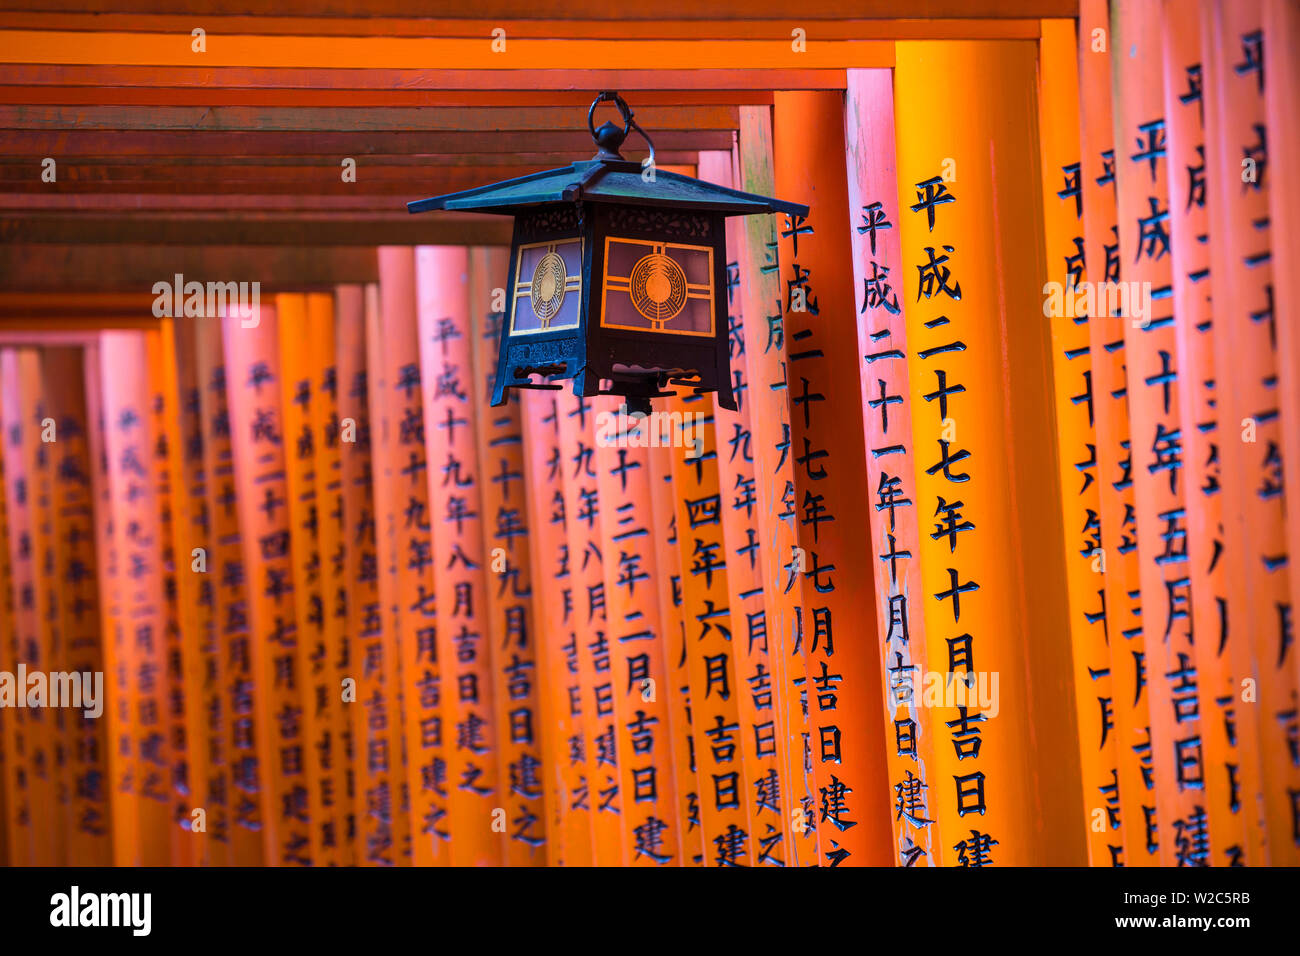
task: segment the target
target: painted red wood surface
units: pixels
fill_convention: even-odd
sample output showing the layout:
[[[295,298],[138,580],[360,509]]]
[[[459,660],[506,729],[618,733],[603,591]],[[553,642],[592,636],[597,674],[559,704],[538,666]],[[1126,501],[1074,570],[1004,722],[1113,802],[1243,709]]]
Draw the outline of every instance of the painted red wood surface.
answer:
[[[484,589],[486,632],[491,647],[494,718],[498,732],[498,789],[506,815],[503,837],[503,861],[512,866],[544,865],[547,859],[546,766],[543,757],[543,740],[551,731],[539,714],[540,682],[536,591],[528,539],[537,518],[525,507],[524,426],[518,394],[513,392],[505,405],[494,409],[487,405],[495,376],[498,337],[505,312],[493,301],[505,293],[510,252],[502,247],[470,250],[470,346],[473,368],[471,381],[466,383],[476,410],[476,447],[480,469],[481,527],[486,576]]]
[[[1206,189],[1205,67],[1202,58],[1199,17],[1187,16],[1187,4],[1165,2],[1161,21],[1170,198],[1171,261],[1181,427],[1184,438],[1187,476],[1183,491],[1186,508],[1186,563],[1191,589],[1191,618],[1203,721],[1206,807],[1209,825],[1209,860],[1213,866],[1258,860],[1258,848],[1247,843],[1246,834],[1259,828],[1247,824],[1244,810],[1258,792],[1259,766],[1254,748],[1241,748],[1236,729],[1241,706],[1234,677],[1232,644],[1246,641],[1245,635],[1234,636],[1230,627],[1223,525],[1225,503],[1220,477],[1221,450],[1232,435],[1231,422],[1220,415],[1219,385],[1215,373],[1215,346],[1224,344],[1223,323],[1215,323]]]
[[[908,376],[906,312],[910,304],[902,293],[904,283],[894,133],[893,75],[887,71],[849,71],[845,118],[848,149],[848,213],[855,289],[862,289],[857,322],[857,342],[865,448],[866,489],[870,493],[872,513],[870,541],[877,554],[906,554],[900,560],[873,562],[876,628],[879,636],[885,739],[889,781],[900,797],[911,786],[928,791],[936,746],[950,745],[948,728],[929,711],[916,691],[917,681],[902,678],[939,669],[929,666],[925,618],[915,598],[923,593],[918,559],[920,534],[910,422],[913,408]],[[904,800],[893,815],[892,845],[896,866],[932,866],[941,863],[944,826],[936,813],[901,812]]]
[[[419,348],[419,378],[423,396],[423,433],[427,459],[428,512],[425,517],[432,546],[426,558],[412,547],[401,555],[409,566],[425,561],[432,574],[438,616],[436,654],[431,660],[417,643],[414,655],[407,652],[408,758],[419,766],[409,774],[413,785],[430,786],[437,768],[429,758],[429,743],[440,738],[445,762],[451,865],[500,865],[506,848],[500,834],[508,831],[508,815],[502,805],[497,749],[501,731],[495,715],[493,670],[494,652],[487,618],[486,591],[488,584],[484,557],[482,479],[476,439],[479,407],[472,362],[468,250],[463,247],[420,247],[415,252]],[[426,709],[438,696],[425,682],[441,684],[441,712],[435,716]]]
[[[1099,493],[1102,550],[1094,570],[1102,576],[1095,613],[1105,613],[1109,647],[1118,770],[1104,796],[1107,815],[1119,810],[1123,850],[1111,849],[1113,865],[1144,866],[1157,865],[1158,838],[1149,717],[1149,694],[1145,677],[1145,641],[1137,567],[1137,532],[1133,493],[1131,444],[1125,376],[1126,355],[1123,318],[1097,302],[1088,322],[1094,419],[1096,432],[1096,460],[1086,459],[1078,464],[1081,482],[1093,477]],[[1085,256],[1091,282],[1117,283],[1127,279],[1119,253],[1115,176],[1116,160],[1112,102],[1112,29],[1105,0],[1081,0],[1079,34],[1081,178]]]

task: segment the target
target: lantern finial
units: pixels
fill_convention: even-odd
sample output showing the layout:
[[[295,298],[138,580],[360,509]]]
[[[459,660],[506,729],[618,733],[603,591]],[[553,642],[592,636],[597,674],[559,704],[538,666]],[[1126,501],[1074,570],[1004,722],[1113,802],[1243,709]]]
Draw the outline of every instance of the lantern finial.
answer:
[[[624,160],[619,150],[631,130],[635,129],[645,140],[650,150],[649,165],[654,166],[654,145],[647,133],[635,122],[633,113],[628,105],[617,91],[602,91],[590,106],[588,116],[588,128],[599,150],[593,159],[597,161],[619,161]],[[598,129],[594,127],[594,112],[599,103],[611,100],[617,107],[625,125],[621,131],[616,124],[608,121],[601,125]]]

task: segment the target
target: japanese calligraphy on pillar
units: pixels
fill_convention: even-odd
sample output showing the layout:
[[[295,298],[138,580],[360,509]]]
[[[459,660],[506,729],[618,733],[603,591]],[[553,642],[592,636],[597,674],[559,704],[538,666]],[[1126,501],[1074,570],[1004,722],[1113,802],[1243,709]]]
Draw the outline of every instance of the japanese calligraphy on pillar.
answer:
[[[47,641],[43,641],[41,616],[47,605],[45,584],[50,578],[42,573],[38,551],[41,531],[34,502],[40,492],[36,461],[43,415],[33,418],[40,402],[39,355],[33,348],[0,350],[0,381],[4,389],[1,405],[5,454],[5,485],[10,575],[15,612],[8,662],[13,670],[50,671]],[[14,742],[9,769],[12,774],[10,840],[16,858],[27,865],[51,866],[61,862],[56,853],[57,827],[54,767],[56,742],[49,708],[8,708],[3,718]],[[124,789],[129,791],[132,777],[125,771],[122,778]]]
[[[100,347],[97,341],[87,346],[85,358],[85,386],[89,448],[92,464],[92,487],[96,508],[95,545],[100,559],[97,566],[100,595],[100,629],[105,678],[105,718],[108,738],[106,785],[111,813],[113,865],[131,865],[136,853],[134,842],[138,834],[137,800],[128,785],[134,774],[131,750],[129,686],[126,680],[124,629],[119,621],[123,606],[109,461]],[[15,748],[11,753],[22,753],[24,748]],[[17,809],[11,801],[10,810]]]
[[[1283,431],[1278,383],[1277,325],[1295,317],[1276,314],[1269,191],[1291,187],[1279,174],[1285,162],[1272,162],[1266,116],[1264,46],[1272,41],[1263,29],[1263,4],[1257,0],[1234,4],[1205,0],[1201,5],[1202,58],[1206,65],[1206,171],[1216,328],[1233,347],[1217,351],[1214,377],[1223,427],[1218,440],[1225,511],[1224,548],[1227,556],[1228,632],[1247,635],[1254,645],[1253,667],[1234,668],[1237,677],[1258,679],[1258,700],[1239,705],[1246,739],[1259,741],[1263,810],[1267,830],[1264,860],[1274,866],[1300,863],[1300,672],[1293,647],[1296,629],[1287,541],[1287,505],[1284,486]],[[1233,646],[1234,662],[1246,651]]]
[[[393,866],[401,862],[402,841],[398,835],[397,802],[404,789],[400,714],[395,709],[399,669],[395,639],[386,639],[379,581],[381,570],[377,540],[376,498],[372,461],[376,431],[372,424],[367,358],[368,346],[367,313],[377,321],[377,288],[340,285],[336,291],[337,308],[336,345],[340,461],[343,496],[347,623],[351,685],[339,684],[340,698],[346,686],[351,695],[354,786],[357,863],[366,866]]]
[[[1124,59],[1114,91],[1117,200],[1120,255],[1131,294],[1123,315],[1132,477],[1137,525],[1139,574],[1144,635],[1160,860],[1166,865],[1194,865],[1205,860],[1209,848],[1204,786],[1205,762],[1201,733],[1200,690],[1191,630],[1191,583],[1187,559],[1184,458],[1172,289],[1163,79],[1158,6],[1128,3],[1111,9],[1115,49],[1137,48],[1138,56]]]
[[[1266,0],[1263,13],[1263,31],[1270,39],[1262,45],[1264,75],[1271,78],[1264,90],[1267,136],[1275,155],[1293,155],[1300,132],[1290,118],[1300,112],[1300,68],[1293,53],[1300,45],[1300,8],[1286,0]],[[1300,308],[1300,199],[1298,190],[1280,188],[1267,190],[1272,251],[1273,307],[1276,316],[1295,316]],[[1275,350],[1279,365],[1278,397],[1281,408],[1283,461],[1300,462],[1300,417],[1300,330],[1295,322],[1275,322],[1277,337]],[[1287,513],[1287,554],[1300,554],[1300,508],[1292,506]],[[1285,497],[1293,502],[1300,501],[1300,468],[1284,469]],[[1300,606],[1300,570],[1295,563],[1289,564],[1292,608]]]
[[[904,286],[916,477],[915,508],[932,528],[920,536],[919,556],[927,642],[934,673],[924,676],[923,706],[937,709],[950,737],[936,743],[927,808],[944,823],[943,864],[964,866],[1076,860],[1084,856],[1082,784],[1075,762],[1056,762],[1049,772],[1028,769],[1028,753],[1077,748],[1070,646],[1047,636],[1069,633],[1066,552],[1058,478],[1042,471],[1041,450],[1056,440],[1050,379],[1011,371],[1051,366],[1050,330],[1041,322],[1045,266],[1037,245],[1018,240],[1022,230],[1043,234],[1037,149],[1030,135],[1037,106],[1033,93],[1035,45],[994,42],[900,43],[895,74],[901,243],[908,281]],[[991,99],[1024,114],[1024,122],[987,124],[974,104]],[[918,107],[939,97],[946,101],[953,121],[937,128]],[[1039,794],[1032,820],[1023,810],[1030,793]],[[896,544],[880,560],[902,558]]]
[[[130,740],[118,740],[118,748],[130,748],[129,774],[118,780],[119,793],[135,795],[139,829],[134,851],[136,865],[166,865],[170,860],[171,822],[167,739],[166,640],[167,611],[162,568],[163,544],[161,505],[153,462],[157,434],[154,429],[145,333],[103,333],[100,350],[105,432],[120,587],[123,592],[118,620],[123,632],[116,664],[124,669],[120,681],[130,689],[124,697],[130,709]]]
[[[420,368],[424,410],[424,434],[428,455],[428,523],[434,527],[430,561],[439,612],[435,663],[441,663],[441,727],[433,723],[422,695],[407,727],[408,753],[419,754],[440,737],[445,755],[451,841],[449,862],[455,865],[499,865],[505,848],[498,834],[509,824],[499,789],[498,736],[493,695],[493,652],[486,616],[486,578],[483,555],[481,471],[475,437],[478,408],[472,359],[468,251],[465,247],[421,247],[416,251]],[[423,682],[437,679],[436,673],[425,670],[426,656],[406,656],[413,666],[407,677],[408,694],[425,692]],[[407,552],[409,564],[423,557]]]
[[[294,571],[291,552],[281,544],[290,532],[284,423],[280,405],[280,365],[275,307],[263,305],[256,326],[245,327],[242,320],[232,316],[223,321],[227,395],[243,565],[247,577],[253,696],[257,721],[257,752],[262,778],[261,799],[264,848],[267,859],[283,865],[311,865],[310,821],[306,813],[307,749],[311,746],[303,727],[304,679],[298,660],[298,636],[294,599]]]
[[[727,263],[728,345],[737,410],[731,412],[714,402],[721,519],[728,563],[727,576],[733,650],[746,777],[750,786],[746,806],[755,865],[784,866],[790,832],[789,791],[783,772],[785,762],[774,702],[780,686],[774,686],[760,554],[764,545],[759,526],[749,378],[745,358],[745,322],[740,291],[740,269],[744,257],[745,228],[740,216],[726,219],[727,247],[732,260]],[[700,153],[700,178],[731,188],[738,177],[732,166],[738,159],[734,152],[706,151]]]
[[[774,216],[749,216],[744,218],[745,242],[737,249],[742,313],[751,319],[742,326],[751,415],[758,513],[756,518],[763,547],[759,553],[762,571],[765,626],[770,639],[779,761],[786,792],[782,797],[790,840],[785,862],[791,865],[809,865],[818,862],[816,812],[806,702],[801,692],[806,680],[804,657],[790,650],[802,646],[802,588],[790,572],[798,567],[799,556],[794,511],[794,464],[791,458],[784,306]],[[739,142],[741,181],[745,190],[768,196],[775,191],[772,148],[771,111],[765,107],[741,107]]]
[[[563,651],[577,680],[569,682],[570,708],[582,715],[583,738],[570,741],[587,767],[585,790],[573,798],[590,809],[594,842],[593,861],[597,865],[623,865],[625,854],[622,831],[618,754],[614,706],[614,676],[606,626],[606,607],[597,474],[594,462],[594,409],[591,402],[580,396],[562,395],[558,404],[560,463],[567,533],[570,593],[569,632]]]
[[[31,819],[26,792],[27,771],[22,755],[24,751],[20,722],[11,714],[0,713],[0,856],[10,867],[28,863],[30,846],[26,843]],[[0,610],[12,621],[16,606],[13,597],[7,507],[7,486],[4,482],[5,433],[4,418],[0,415]],[[15,674],[19,650],[16,629],[11,627],[0,636],[0,668]],[[3,374],[4,362],[0,356],[0,396],[5,396]],[[109,778],[106,773],[102,785],[106,785]]]
[[[480,522],[486,564],[484,617],[491,650],[493,693],[498,744],[498,788],[506,814],[503,860],[507,865],[543,865],[546,861],[547,821],[544,804],[546,770],[542,750],[543,735],[551,731],[541,723],[537,618],[534,612],[533,565],[526,540],[538,516],[525,507],[523,428],[518,392],[511,390],[506,404],[498,409],[489,407],[503,310],[491,309],[493,290],[502,288],[508,271],[508,249],[497,247],[470,250],[470,343],[476,392],[471,396],[476,412],[476,432],[482,514]]]
[[[1134,506],[1123,315],[1118,314],[1121,268],[1116,207],[1114,132],[1112,126],[1111,33],[1106,0],[1081,0],[1079,32],[1081,149],[1080,178],[1083,206],[1085,260],[1093,265],[1087,275],[1094,288],[1117,289],[1115,310],[1111,308],[1109,295],[1094,295],[1088,322],[1093,414],[1096,435],[1095,454],[1075,462],[1079,483],[1097,487],[1100,510],[1100,544],[1089,567],[1097,575],[1096,600],[1087,613],[1105,622],[1109,647],[1117,774],[1102,792],[1109,821],[1117,812],[1121,823],[1120,840],[1109,843],[1113,866],[1156,865],[1158,845],[1156,807],[1149,722],[1145,643],[1138,572],[1136,511]]]
[[[427,493],[423,444],[411,436],[409,421],[412,386],[408,370],[418,342],[405,333],[398,337],[400,353],[389,355],[395,343],[389,316],[395,310],[403,316],[403,327],[413,326],[413,257],[406,250],[380,250],[380,283],[365,287],[367,396],[370,419],[372,488],[379,569],[380,625],[386,662],[392,660],[394,678],[385,687],[387,697],[386,712],[392,715],[398,742],[390,754],[399,785],[391,792],[391,809],[398,865],[412,865],[415,841],[426,840],[433,852],[441,852],[449,833],[437,829],[445,815],[445,796],[434,791],[440,802],[432,805],[417,829],[412,829],[411,790],[409,786],[403,678],[405,673],[404,648],[400,633],[403,620],[417,615],[419,623],[435,616],[433,586],[408,574],[404,579],[399,562],[399,515],[403,521],[411,499]],[[404,452],[404,446],[414,446],[416,457]],[[440,774],[445,772],[445,764],[435,764]],[[422,425],[424,408],[420,403],[419,420]],[[407,501],[407,508],[398,508],[397,501]],[[400,391],[394,385],[407,378]],[[409,422],[406,433],[400,427],[402,422]]]
[[[290,557],[294,582],[293,607],[296,626],[297,673],[301,688],[301,710],[298,716],[303,742],[304,775],[300,785],[294,788],[292,814],[310,831],[310,855],[315,865],[326,865],[337,856],[336,824],[325,803],[332,804],[336,782],[330,770],[329,688],[324,684],[326,653],[324,642],[325,598],[322,588],[322,558],[319,540],[321,513],[317,496],[315,447],[318,437],[313,425],[313,404],[317,399],[311,357],[304,345],[316,334],[308,320],[305,294],[280,294],[275,299],[280,358],[279,393],[284,441],[287,521],[283,529],[263,545],[273,557]]]
[[[660,615],[666,637],[666,661],[671,687],[669,713],[679,821],[682,828],[682,865],[705,866],[704,832],[701,823],[695,724],[692,711],[680,560],[677,553],[678,541],[672,455],[650,454],[649,459],[651,478],[651,508],[657,568],[661,569],[656,582]]]
[[[630,866],[680,865],[683,818],[679,813],[671,732],[672,681],[668,665],[669,643],[664,629],[656,584],[662,572],[653,535],[652,476],[649,458],[659,450],[650,447],[649,427],[629,422],[613,400],[601,399],[596,407],[611,425],[598,426],[594,464],[597,471],[602,546],[607,559],[603,564],[617,742],[621,756],[620,783],[624,795],[623,838]]]
[[[66,643],[58,593],[54,587],[57,556],[57,517],[55,511],[55,481],[53,451],[58,446],[48,428],[53,410],[43,372],[44,349],[23,350],[22,366],[25,405],[29,427],[25,434],[34,455],[27,481],[28,506],[32,511],[33,531],[30,544],[37,581],[36,586],[39,669],[52,672],[66,669]],[[52,864],[68,860],[71,798],[69,755],[73,746],[73,730],[69,710],[50,707],[39,719],[46,734],[45,758],[34,768],[51,787],[52,802],[48,810],[54,830],[46,836]]]
[[[576,659],[568,650],[573,612],[572,575],[567,532],[566,498],[563,492],[559,401],[555,394],[528,391],[521,398],[521,419],[527,423],[523,430],[527,512],[533,518],[528,541],[536,586],[534,590],[540,700],[539,710],[544,729],[541,735],[547,814],[547,865],[591,866],[593,856],[590,803],[587,797],[584,718]]]
[[[444,864],[448,859],[450,832],[447,821],[450,776],[442,704],[440,658],[435,622],[436,600],[432,548],[432,518],[429,507],[430,487],[416,302],[415,251],[407,247],[380,248],[380,311],[375,342],[380,372],[372,366],[371,420],[381,422],[382,445],[376,457],[375,511],[385,525],[377,533],[387,539],[388,555],[381,563],[381,590],[390,589],[391,612],[384,629],[397,643],[401,672],[396,708],[390,699],[390,708],[401,715],[405,762],[405,798],[398,803],[399,816],[409,804],[411,824],[411,862],[416,865]]]
[[[1079,148],[1077,39],[1070,21],[1043,21],[1040,45],[1039,116],[1048,281],[1043,290],[1045,316],[1051,331],[1059,479],[1066,537],[1070,639],[1074,657],[1073,672],[1083,790],[1084,816],[1078,821],[1088,839],[1089,862],[1095,866],[1112,866],[1122,849],[1121,820],[1115,785],[1117,770],[1114,728],[1114,694],[1110,668],[1109,632],[1104,607],[1100,605],[1102,573],[1098,553],[1102,546],[1099,490],[1095,474],[1096,434],[1088,310],[1074,308],[1092,275],[1087,271],[1084,253],[1082,171]]]
[[[896,858],[886,796],[889,785],[884,750],[870,744],[865,728],[877,725],[883,706],[881,663],[874,641],[846,641],[842,635],[862,629],[871,634],[875,620],[873,569],[860,559],[861,541],[868,537],[868,503],[856,474],[865,460],[856,324],[835,320],[854,309],[852,259],[847,229],[848,203],[845,168],[838,158],[844,135],[844,100],[838,93],[777,93],[773,121],[780,134],[775,143],[775,178],[777,194],[817,196],[807,220],[784,217],[779,226],[783,266],[781,295],[786,343],[786,392],[790,408],[794,497],[782,504],[793,512],[799,549],[789,561],[785,586],[802,585],[804,602],[796,627],[807,670],[802,696],[809,713],[809,747],[815,786],[821,862],[825,865],[885,865]]]
[[[322,753],[321,806],[323,819],[317,824],[324,865],[352,865],[355,861],[355,756],[349,710],[341,692],[343,680],[353,673],[348,596],[353,579],[347,575],[347,518],[343,503],[344,479],[342,469],[338,401],[337,330],[334,307],[335,297],[327,292],[307,295],[307,316],[311,353],[308,371],[315,383],[310,422],[315,454],[314,470],[323,621],[321,639],[311,658],[312,705],[317,714],[320,732],[316,743]]]
[[[925,619],[917,605],[923,592],[919,560],[919,534],[911,428],[913,409],[908,377],[906,311],[898,222],[892,79],[890,71],[850,70],[846,112],[849,204],[855,286],[863,291],[856,325],[866,449],[865,470],[871,505],[871,540],[877,554],[894,555],[888,560],[874,560],[876,622],[884,686],[885,742],[893,800],[894,849],[898,866],[929,866],[941,861],[942,836],[936,814],[930,812],[930,770],[937,741],[947,742],[947,732],[923,705],[921,675],[928,673]]]
[[[702,395],[668,400],[666,427],[673,448],[656,450],[661,454],[671,454],[677,560],[682,600],[683,639],[698,796],[706,866],[750,866],[753,862],[747,811],[749,785],[743,753],[737,680],[727,577],[728,557],[723,533],[713,409]]]
[[[211,512],[204,458],[204,433],[196,343],[196,323],[182,318],[172,324],[172,353],[175,364],[177,441],[170,451],[177,480],[172,484],[176,515],[173,522],[173,545],[177,570],[177,595],[184,617],[181,669],[186,689],[184,700],[188,752],[185,794],[178,794],[179,827],[194,837],[193,860],[196,865],[229,865],[228,821],[224,798],[229,786],[221,688],[221,660],[216,609],[216,566],[211,564]],[[220,780],[221,805],[211,806],[209,790],[212,780]]]
[[[175,351],[174,319],[163,319],[158,330],[148,330],[145,335],[150,383],[153,430],[152,466],[156,479],[161,522],[160,552],[165,602],[165,665],[161,675],[166,727],[167,773],[165,780],[170,808],[170,859],[172,865],[192,865],[203,853],[204,838],[191,828],[193,822],[191,772],[206,775],[206,759],[194,750],[194,742],[202,739],[192,690],[187,695],[186,662],[197,656],[199,622],[192,603],[183,603],[180,574],[185,572],[184,597],[191,595],[190,561],[178,565],[178,540],[185,538],[189,523],[189,502],[183,482],[179,417],[176,403],[179,395]]]
[[[42,369],[48,414],[57,430],[49,446],[52,493],[54,568],[49,580],[61,582],[56,589],[58,629],[62,637],[62,670],[83,675],[83,681],[105,671],[101,642],[93,486],[82,353],[70,348],[46,348],[43,355]],[[108,721],[86,716],[86,709],[72,709],[64,715],[69,729],[66,784],[69,793],[68,860],[85,865],[111,865],[112,859],[107,754],[110,740],[106,730]]]
[[[1171,245],[1171,260],[1177,367],[1186,372],[1177,379],[1188,476],[1182,487],[1186,513],[1186,561],[1192,596],[1190,611],[1198,678],[1205,760],[1205,790],[1211,852],[1207,862],[1219,865],[1250,862],[1259,856],[1247,838],[1244,786],[1248,780],[1251,794],[1258,793],[1259,768],[1253,748],[1240,749],[1237,728],[1241,706],[1233,673],[1230,640],[1220,458],[1223,436],[1232,432],[1221,428],[1219,390],[1215,374],[1215,342],[1224,340],[1216,333],[1212,306],[1208,211],[1206,205],[1205,100],[1198,17],[1184,15],[1185,4],[1165,3],[1162,20],[1164,91]]]
[[[204,320],[195,324],[196,378],[203,432],[203,472],[206,480],[207,536],[204,542],[214,595],[218,692],[209,713],[209,733],[223,743],[228,773],[210,775],[203,792],[211,843],[225,843],[231,865],[259,866],[265,858],[262,843],[262,769],[259,763],[258,722],[254,704],[249,593],[241,539],[226,383],[225,352],[220,322]]]

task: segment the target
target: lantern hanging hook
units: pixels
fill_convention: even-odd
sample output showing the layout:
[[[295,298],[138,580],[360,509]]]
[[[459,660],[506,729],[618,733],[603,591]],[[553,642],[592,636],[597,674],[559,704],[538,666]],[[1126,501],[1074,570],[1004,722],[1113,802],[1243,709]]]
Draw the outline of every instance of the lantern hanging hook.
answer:
[[[635,129],[646,142],[650,150],[649,165],[654,167],[655,149],[652,141],[644,129],[635,122],[632,110],[617,91],[602,91],[590,106],[587,120],[590,133],[599,150],[596,160],[621,160],[620,148],[631,130]],[[604,101],[612,101],[618,109],[624,124],[622,131],[613,122],[605,122],[598,130],[594,125],[594,113],[597,106]]]

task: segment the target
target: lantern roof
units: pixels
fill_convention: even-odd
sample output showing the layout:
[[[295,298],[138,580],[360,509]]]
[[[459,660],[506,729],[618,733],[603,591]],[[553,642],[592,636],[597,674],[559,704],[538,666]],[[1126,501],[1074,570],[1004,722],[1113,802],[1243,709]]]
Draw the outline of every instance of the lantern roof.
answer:
[[[408,203],[408,210],[413,213],[435,210],[463,210],[512,215],[524,210],[546,205],[582,201],[665,207],[698,212],[717,212],[727,216],[782,212],[794,216],[807,216],[808,206],[718,186],[689,176],[656,169],[653,182],[643,179],[641,164],[631,161],[598,159],[575,162],[568,166],[503,181],[498,183]]]

